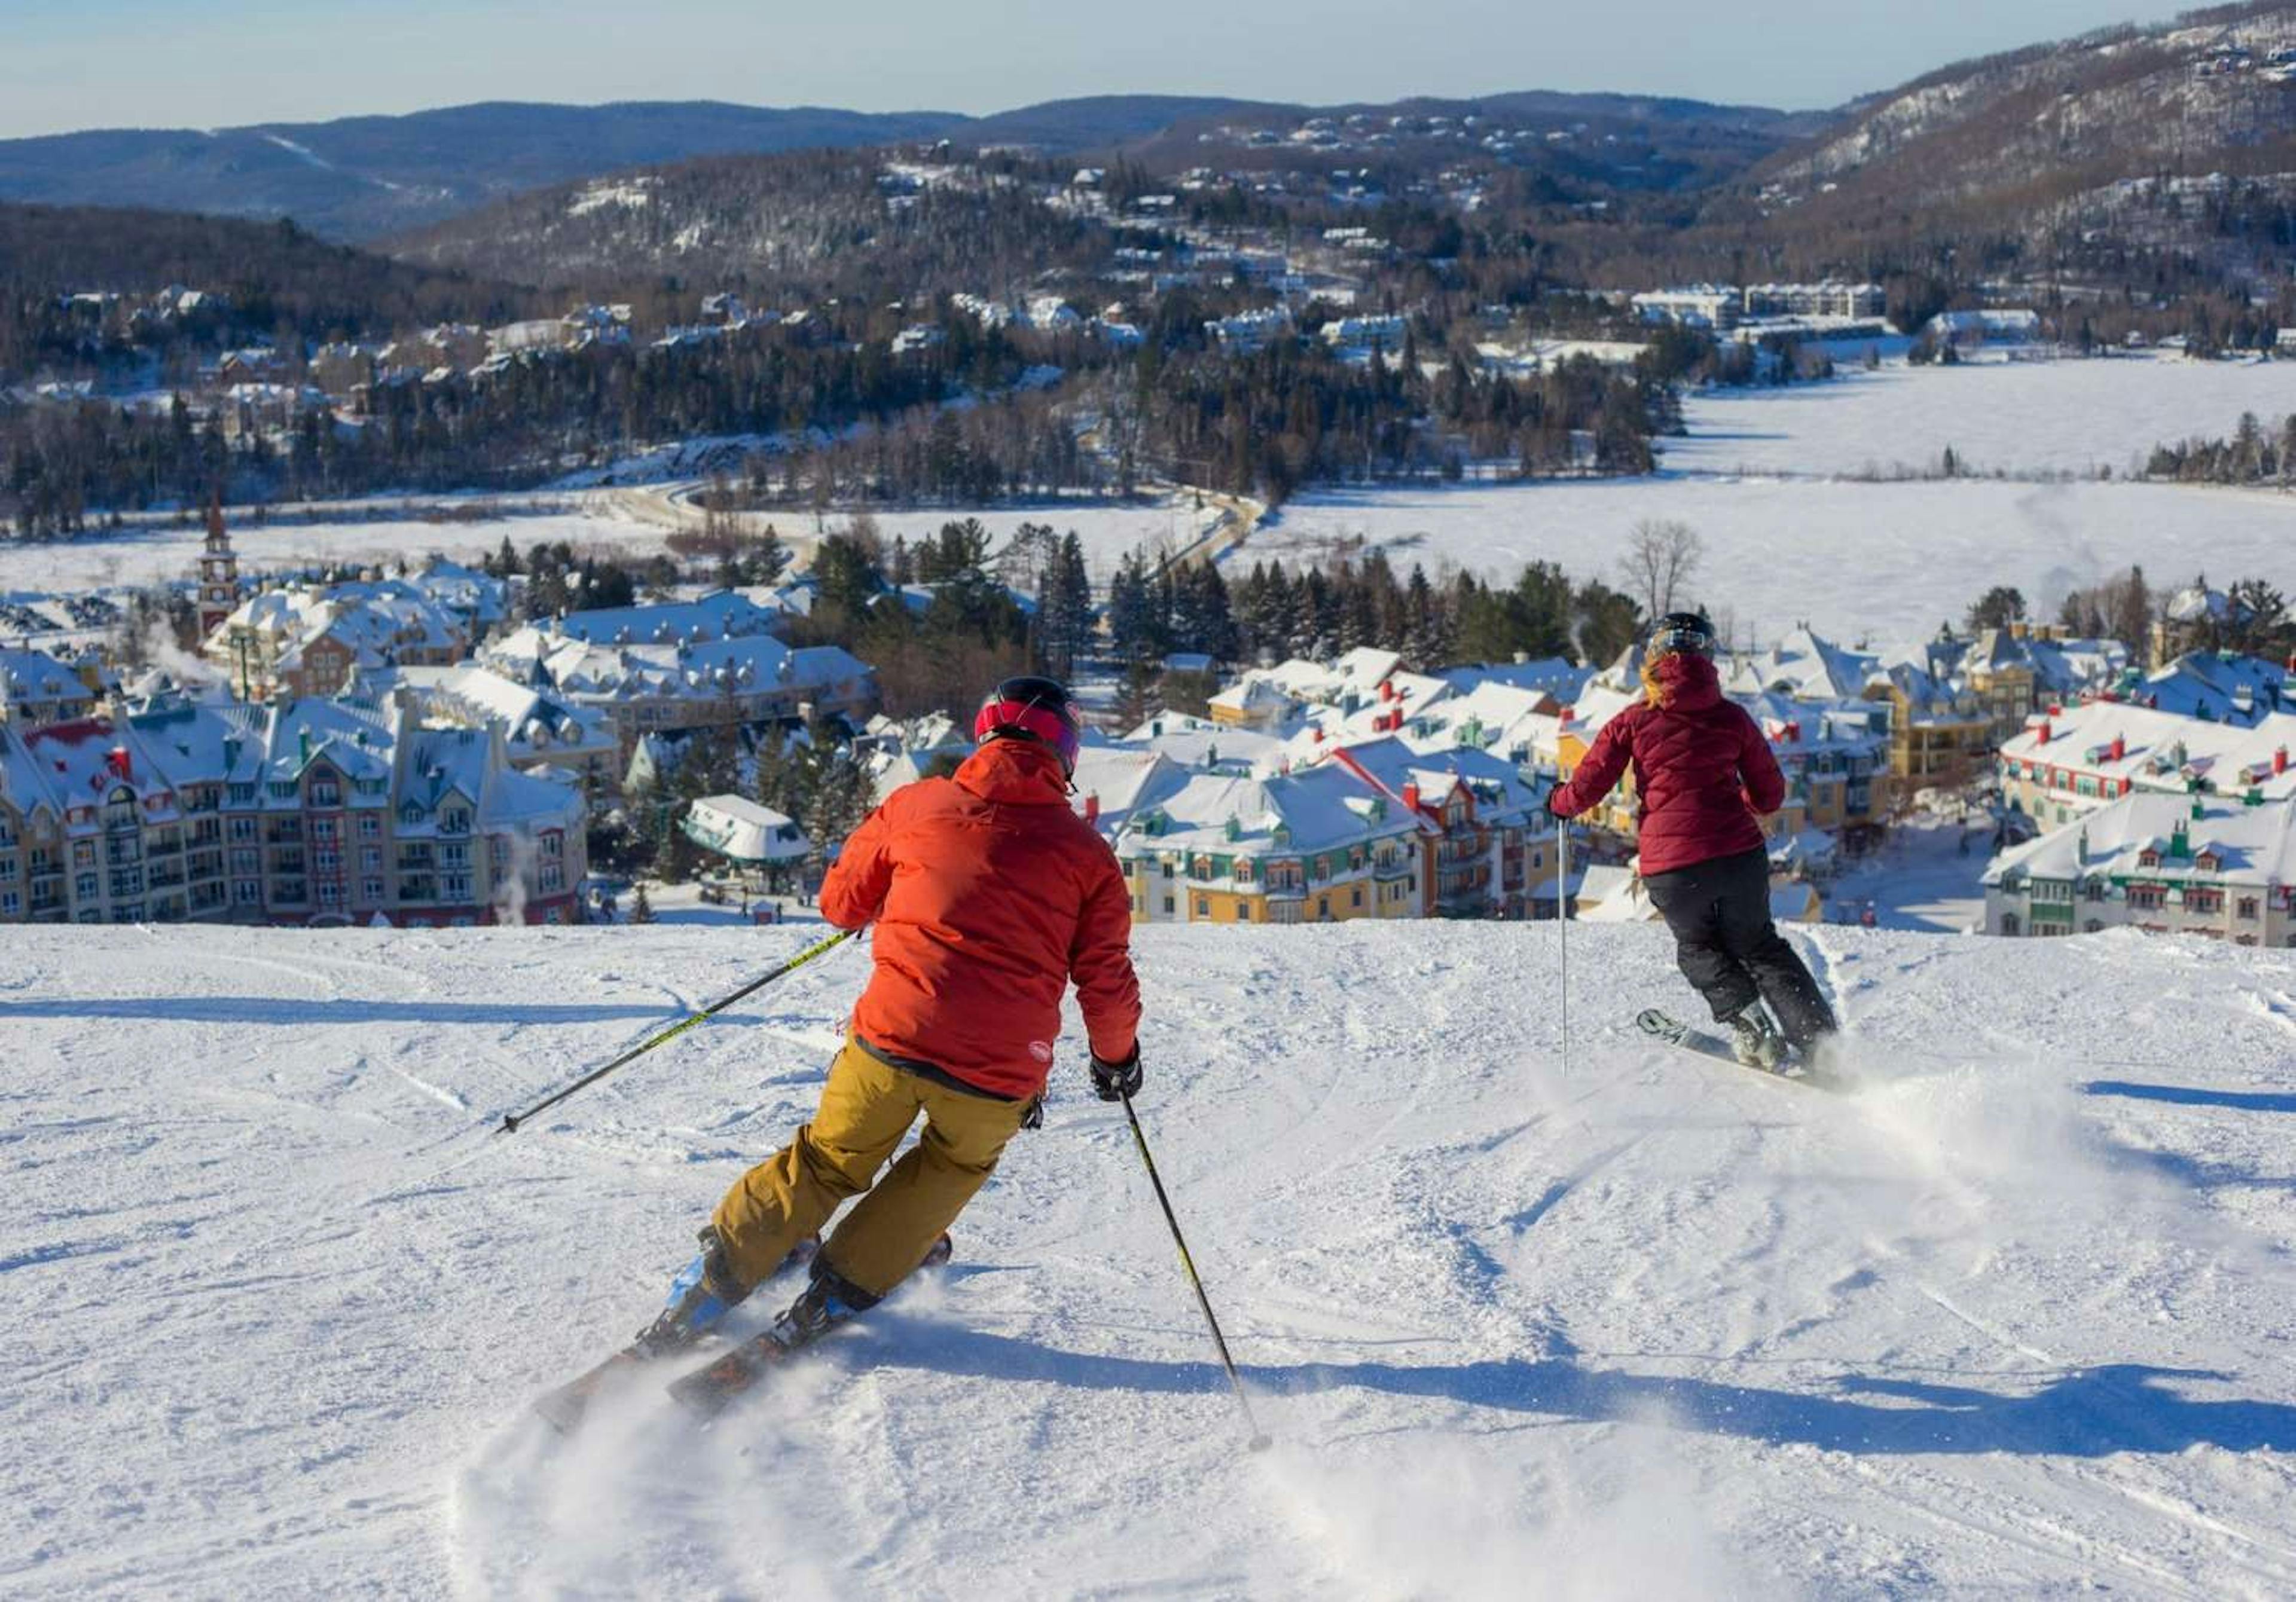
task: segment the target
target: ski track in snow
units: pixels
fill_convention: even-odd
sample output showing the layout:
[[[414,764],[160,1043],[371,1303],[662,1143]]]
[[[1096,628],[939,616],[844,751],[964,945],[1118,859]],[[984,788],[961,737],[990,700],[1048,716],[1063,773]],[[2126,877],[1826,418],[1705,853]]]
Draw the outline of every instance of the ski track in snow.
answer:
[[[1092,1099],[1070,1045],[1048,1116],[957,1226],[958,1255],[708,1433],[683,1430],[649,1378],[606,1402],[594,1428],[553,1451],[526,1404],[644,1323],[716,1197],[807,1116],[864,969],[855,952],[807,969],[504,1138],[491,1125],[794,950],[792,930],[236,931],[16,929],[0,950],[0,1158],[13,1204],[0,1219],[4,1427],[20,1448],[0,1459],[0,1591],[20,1596],[797,1597],[1879,1598],[2073,1593],[2265,1598],[2296,1594],[2296,955],[2113,935],[2042,944],[1833,929],[1800,941],[1850,1027],[1852,1093],[1828,1096],[1697,1063],[1635,1034],[1637,1007],[1693,1008],[1656,928],[1574,928],[1573,1072],[1560,1071],[1552,926],[1363,924],[1328,928],[1143,930],[1148,1134],[1275,1451],[1251,1455],[1119,1113]],[[784,1282],[736,1313],[752,1329],[788,1299]]]

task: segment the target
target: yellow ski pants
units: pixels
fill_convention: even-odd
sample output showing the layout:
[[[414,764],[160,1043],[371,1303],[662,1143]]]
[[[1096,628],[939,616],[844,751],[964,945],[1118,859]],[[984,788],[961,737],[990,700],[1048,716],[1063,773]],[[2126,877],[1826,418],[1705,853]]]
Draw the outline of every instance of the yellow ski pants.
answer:
[[[825,1265],[871,1295],[883,1296],[913,1270],[990,1175],[1026,1111],[1026,1105],[968,1094],[889,1066],[849,1039],[832,1064],[815,1119],[800,1128],[792,1144],[748,1172],[720,1201],[712,1219],[734,1273],[745,1285],[757,1285],[775,1271],[797,1240],[821,1229],[842,1202],[863,1196],[823,1246]],[[926,1124],[917,1144],[879,1181],[876,1177],[922,1111]]]

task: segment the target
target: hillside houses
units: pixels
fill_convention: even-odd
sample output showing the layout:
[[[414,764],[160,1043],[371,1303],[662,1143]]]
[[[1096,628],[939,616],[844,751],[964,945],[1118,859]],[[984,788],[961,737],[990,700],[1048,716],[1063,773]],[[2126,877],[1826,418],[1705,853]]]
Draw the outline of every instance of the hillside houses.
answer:
[[[572,706],[593,709],[611,722],[626,761],[641,736],[767,721],[791,724],[810,715],[842,718],[857,729],[876,708],[875,672],[838,646],[791,648],[767,633],[659,642],[595,644],[555,621],[548,625],[529,625],[488,647],[480,659],[492,670],[520,683],[547,690]]]
[[[222,707],[183,705],[37,727],[0,726],[0,921],[144,922],[189,920],[318,925],[381,921],[398,925],[571,921],[585,862],[584,800],[572,784],[512,768],[498,732],[420,728],[408,699],[382,704],[305,699]]]
[[[30,727],[87,716],[100,695],[81,673],[45,652],[28,650],[0,650],[0,721]]]
[[[1267,774],[1196,773],[1154,800],[1133,803],[1111,833],[1132,891],[1136,922],[1324,922],[1365,918],[1528,916],[1543,898],[1551,911],[1554,831],[1531,785],[1506,764],[1477,752],[1431,758],[1390,740],[1333,749],[1316,765]],[[1162,757],[1151,757],[1140,772],[1153,776]]]
[[[201,652],[247,699],[333,695],[346,689],[357,672],[400,666],[447,666],[462,660],[472,648],[477,625],[471,616],[438,600],[414,581],[391,579],[328,585],[299,584],[260,592],[242,602],[208,635]]]
[[[2050,707],[1999,747],[1996,766],[2005,804],[2045,828],[2068,823],[2131,794],[2144,792],[2257,797],[2274,801],[2296,797],[2296,774],[2289,772],[2291,748],[2296,748],[2296,713],[2275,711],[2242,724],[2214,722],[2125,702],[2101,699]]]
[[[2217,800],[2177,794],[2141,792],[2123,795],[1997,858],[1985,874],[1987,933],[2005,936],[2049,936],[2134,927],[2145,932],[2194,935],[2243,945],[2296,946],[2296,802]]]

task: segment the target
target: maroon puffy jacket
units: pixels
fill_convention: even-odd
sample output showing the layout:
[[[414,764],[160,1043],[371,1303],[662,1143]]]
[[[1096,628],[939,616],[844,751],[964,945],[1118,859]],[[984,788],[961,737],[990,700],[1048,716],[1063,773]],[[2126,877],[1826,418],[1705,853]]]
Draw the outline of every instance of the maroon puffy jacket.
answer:
[[[1603,729],[1570,783],[1557,788],[1549,803],[1552,813],[1566,818],[1588,810],[1605,797],[1631,761],[1639,803],[1640,872],[1645,877],[1759,848],[1766,838],[1756,813],[1775,813],[1785,799],[1784,776],[1751,715],[1723,698],[1714,664],[1703,657],[1674,651],[1658,658],[1645,674],[1652,697],[1613,717]]]

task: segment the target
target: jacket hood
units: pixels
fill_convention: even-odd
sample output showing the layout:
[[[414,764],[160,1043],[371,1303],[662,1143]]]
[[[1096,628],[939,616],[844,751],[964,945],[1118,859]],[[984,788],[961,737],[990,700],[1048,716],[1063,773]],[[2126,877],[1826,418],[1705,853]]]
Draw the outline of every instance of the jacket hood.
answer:
[[[1673,651],[1646,660],[1642,671],[1642,680],[1651,704],[1665,710],[1696,711],[1715,706],[1723,699],[1718,669],[1710,658],[1690,652]]]
[[[953,781],[984,800],[1004,804],[1068,805],[1069,786],[1055,752],[1031,740],[1001,737],[985,743],[957,768]]]

